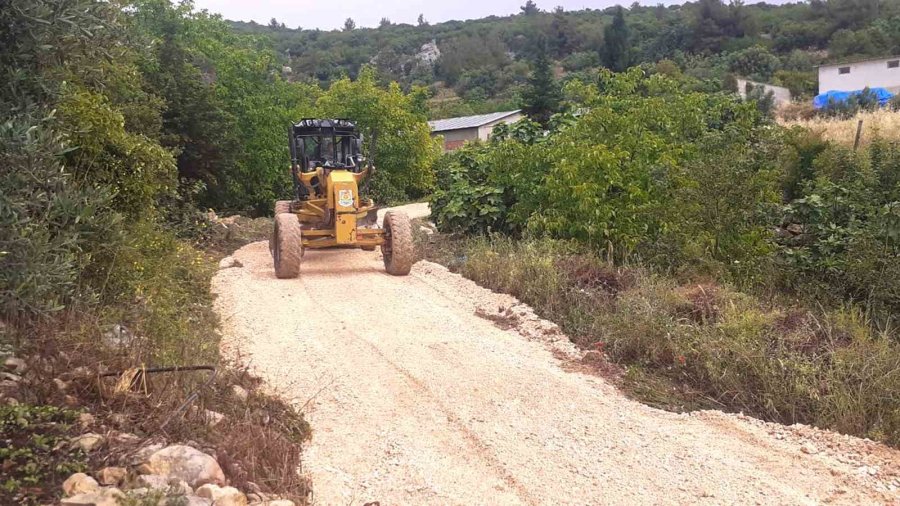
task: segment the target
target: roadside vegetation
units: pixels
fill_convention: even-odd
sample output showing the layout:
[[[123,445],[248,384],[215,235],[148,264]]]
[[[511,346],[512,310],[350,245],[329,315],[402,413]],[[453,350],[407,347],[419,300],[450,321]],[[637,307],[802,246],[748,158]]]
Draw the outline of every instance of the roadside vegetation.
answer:
[[[436,167],[438,186],[431,201],[437,230],[461,239],[428,254],[487,287],[515,295],[558,324],[583,348],[597,350],[625,368],[625,384],[639,398],[671,408],[720,407],[787,423],[803,422],[900,445],[900,338],[898,334],[900,243],[900,188],[897,177],[900,148],[890,140],[875,136],[861,149],[824,139],[813,129],[779,127],[753,104],[728,95],[696,92],[679,80],[635,69],[618,74],[602,73],[598,84],[572,83],[565,88],[570,107],[582,112],[578,117],[556,113],[545,131],[528,120],[496,130],[491,142],[472,144],[445,156]]]

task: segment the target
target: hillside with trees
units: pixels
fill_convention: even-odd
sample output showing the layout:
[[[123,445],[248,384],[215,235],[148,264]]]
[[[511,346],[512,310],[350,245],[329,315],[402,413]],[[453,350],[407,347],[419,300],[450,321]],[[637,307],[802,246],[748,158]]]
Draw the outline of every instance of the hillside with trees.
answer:
[[[285,27],[276,20],[266,26],[253,23],[232,22],[238,31],[269,36],[280,60],[292,70],[291,79],[324,85],[345,75],[353,77],[366,65],[375,65],[383,79],[398,82],[405,87],[416,85],[429,87],[433,118],[486,112],[517,107],[533,61],[544,54],[554,62],[555,72],[565,80],[586,78],[602,66],[619,72],[632,65],[658,65],[667,72],[678,72],[695,81],[694,88],[713,92],[728,86],[726,76],[737,75],[788,87],[795,96],[809,97],[816,92],[815,64],[900,53],[900,3],[880,0],[817,0],[779,5],[703,0],[677,5],[615,7],[599,10],[565,11],[561,9],[544,9],[529,0],[518,15],[430,24],[421,16],[417,25],[395,24],[384,18],[377,28],[358,28],[350,19],[344,30],[336,31]]]

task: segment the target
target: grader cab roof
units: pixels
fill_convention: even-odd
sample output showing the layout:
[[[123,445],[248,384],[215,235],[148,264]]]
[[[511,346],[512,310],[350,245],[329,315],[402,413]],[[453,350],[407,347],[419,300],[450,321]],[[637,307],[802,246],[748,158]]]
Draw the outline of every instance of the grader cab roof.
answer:
[[[336,136],[355,136],[359,134],[355,123],[348,119],[337,118],[333,119],[325,119],[305,118],[292,125],[292,132],[294,136],[320,135],[324,134],[328,135],[332,134]]]

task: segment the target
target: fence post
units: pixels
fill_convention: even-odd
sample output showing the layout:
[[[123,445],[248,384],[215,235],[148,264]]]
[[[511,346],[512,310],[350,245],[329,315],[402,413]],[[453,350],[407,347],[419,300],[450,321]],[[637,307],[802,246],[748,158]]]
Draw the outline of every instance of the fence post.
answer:
[[[855,138],[854,145],[854,150],[855,152],[858,148],[860,142],[863,123],[863,119],[859,119],[858,122]]]

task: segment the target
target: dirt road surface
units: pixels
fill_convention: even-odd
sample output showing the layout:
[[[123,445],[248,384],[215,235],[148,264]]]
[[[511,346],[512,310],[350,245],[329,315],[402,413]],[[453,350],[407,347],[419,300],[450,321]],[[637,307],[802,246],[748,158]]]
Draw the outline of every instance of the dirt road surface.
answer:
[[[305,409],[315,434],[304,456],[305,471],[312,477],[316,504],[514,504],[900,504],[900,453],[878,444],[801,426],[788,427],[717,412],[673,414],[630,401],[600,376],[578,371],[580,354],[553,324],[541,320],[513,298],[489,292],[433,263],[419,262],[407,278],[385,275],[378,253],[347,250],[307,252],[298,280],[276,280],[265,241],[242,247],[233,255],[244,267],[220,270],[213,282],[225,334],[223,353],[244,363],[272,389]]]

